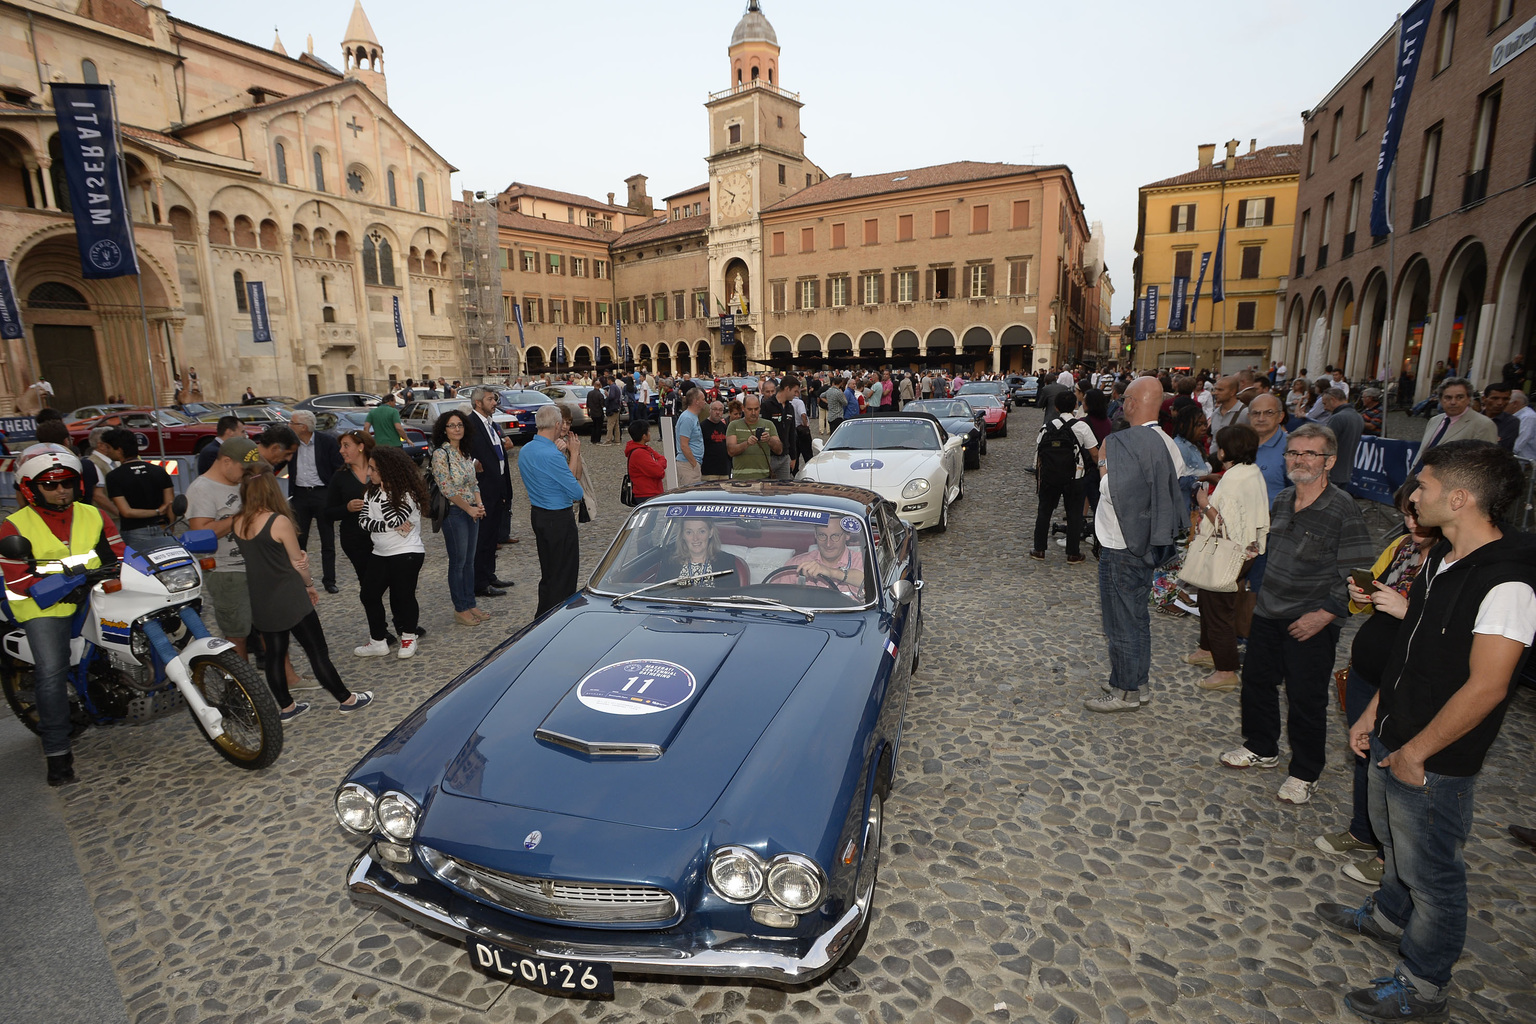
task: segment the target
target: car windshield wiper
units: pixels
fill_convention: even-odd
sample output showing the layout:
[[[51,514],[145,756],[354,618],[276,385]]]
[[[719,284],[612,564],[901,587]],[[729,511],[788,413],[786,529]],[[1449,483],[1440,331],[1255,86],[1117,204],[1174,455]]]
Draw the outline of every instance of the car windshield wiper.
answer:
[[[698,576],[681,576],[668,580],[656,582],[628,593],[614,597],[612,601],[613,606],[618,607],[622,601],[635,597],[655,589],[671,585],[686,587],[695,585],[700,580],[710,579],[737,572],[734,568],[717,571]]]
[[[760,605],[778,608],[804,615],[807,622],[813,622],[816,614],[814,610],[791,605],[779,599],[754,595],[734,594],[723,599],[717,604],[728,604],[736,602],[746,602],[756,605]]]

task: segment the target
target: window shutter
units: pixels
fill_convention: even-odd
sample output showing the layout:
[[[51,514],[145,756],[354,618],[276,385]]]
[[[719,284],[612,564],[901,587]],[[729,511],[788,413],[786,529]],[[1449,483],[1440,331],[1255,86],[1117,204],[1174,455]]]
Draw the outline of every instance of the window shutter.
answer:
[[[876,303],[884,304],[884,276],[877,274],[875,277]]]
[[[1275,200],[1274,197],[1265,198],[1264,225],[1269,227],[1273,224]]]
[[[812,286],[812,299],[811,308],[819,308],[822,306],[821,295],[821,283],[818,279],[811,282]]]
[[[983,294],[989,296],[993,294],[992,281],[992,274],[993,268],[991,264],[983,265],[982,276]]]
[[[899,277],[898,273],[894,272],[890,276],[890,298],[892,302],[898,301],[899,295]],[[881,278],[883,287],[884,281],[883,274]]]
[[[1171,207],[1170,214],[1170,233],[1176,233],[1179,229],[1179,220],[1180,206],[1176,204]]]
[[[925,298],[931,301],[934,297],[934,280],[935,274],[934,270],[930,269],[925,272]]]

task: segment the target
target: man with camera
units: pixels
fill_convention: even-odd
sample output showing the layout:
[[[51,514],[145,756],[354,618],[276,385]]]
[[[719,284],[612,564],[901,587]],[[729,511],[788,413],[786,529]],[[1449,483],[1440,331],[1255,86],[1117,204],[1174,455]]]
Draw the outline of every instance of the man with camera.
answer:
[[[761,418],[761,404],[758,396],[748,394],[743,397],[743,418],[732,422],[728,427],[726,440],[727,452],[732,457],[732,474],[734,479],[752,479],[761,480],[770,478],[770,456],[781,456],[785,449],[772,422]]]

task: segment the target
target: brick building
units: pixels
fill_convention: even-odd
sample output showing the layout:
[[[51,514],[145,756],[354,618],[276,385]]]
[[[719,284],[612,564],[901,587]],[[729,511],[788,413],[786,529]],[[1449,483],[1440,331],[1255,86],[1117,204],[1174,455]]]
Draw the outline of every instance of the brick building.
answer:
[[[1536,356],[1536,0],[1460,0],[1435,5],[1397,153],[1392,198],[1394,235],[1372,238],[1369,214],[1377,157],[1393,86],[1396,30],[1388,30],[1317,106],[1303,115],[1304,147],[1283,355],[1293,369],[1341,365],[1353,379],[1410,378],[1421,397],[1436,362],[1450,363],[1481,386],[1517,351]]]

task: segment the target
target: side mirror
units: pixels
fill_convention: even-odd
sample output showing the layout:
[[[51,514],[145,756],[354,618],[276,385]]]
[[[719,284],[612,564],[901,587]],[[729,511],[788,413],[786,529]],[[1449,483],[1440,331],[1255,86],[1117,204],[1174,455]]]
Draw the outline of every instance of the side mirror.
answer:
[[[178,518],[184,515],[188,506],[188,500],[184,494],[179,494],[174,497],[172,505],[173,514]]]
[[[813,438],[811,444],[813,455],[820,454],[825,447],[825,443],[824,439],[818,438]]]
[[[10,535],[0,540],[0,557],[16,561],[28,561],[32,554],[32,545],[26,537],[18,535]]]
[[[900,606],[908,605],[914,598],[916,591],[912,581],[904,579],[900,579],[891,584],[889,591],[890,597]]]

